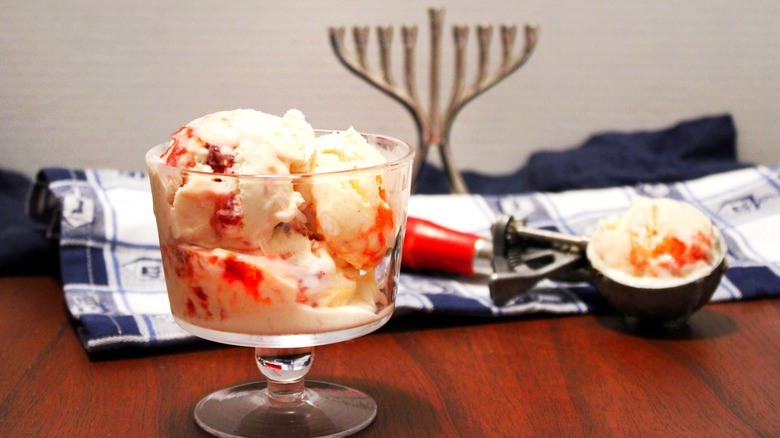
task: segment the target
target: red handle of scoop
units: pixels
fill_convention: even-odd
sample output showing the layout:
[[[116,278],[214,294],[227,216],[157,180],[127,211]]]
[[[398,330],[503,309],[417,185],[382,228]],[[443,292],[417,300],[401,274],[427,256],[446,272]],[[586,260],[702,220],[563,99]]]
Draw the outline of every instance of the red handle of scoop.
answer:
[[[406,231],[403,245],[402,266],[409,269],[424,271],[440,271],[465,275],[474,275],[475,243],[481,238],[476,235],[457,231],[446,228],[424,219],[409,217],[406,224]]]

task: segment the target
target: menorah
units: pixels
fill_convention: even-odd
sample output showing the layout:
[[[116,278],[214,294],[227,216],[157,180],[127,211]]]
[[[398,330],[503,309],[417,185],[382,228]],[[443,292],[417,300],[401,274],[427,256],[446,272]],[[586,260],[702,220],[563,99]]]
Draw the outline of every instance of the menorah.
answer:
[[[466,68],[465,55],[469,29],[466,25],[456,25],[452,27],[455,48],[453,89],[449,102],[443,112],[439,112],[441,45],[444,12],[443,8],[429,8],[429,15],[431,43],[429,104],[426,112],[417,93],[415,55],[418,32],[416,25],[405,25],[401,27],[401,37],[403,49],[403,84],[396,83],[391,72],[391,48],[394,29],[390,26],[380,26],[376,28],[379,53],[379,73],[371,69],[367,62],[367,49],[369,38],[369,26],[357,26],[352,28],[355,48],[355,54],[348,53],[345,47],[345,27],[329,27],[330,42],[339,60],[347,69],[396,100],[410,112],[416,125],[418,137],[417,153],[413,169],[413,188],[431,148],[438,148],[451,193],[469,193],[462,175],[453,162],[450,146],[450,135],[455,118],[465,105],[524,65],[534,50],[538,39],[538,26],[529,24],[525,25],[525,44],[518,54],[513,54],[517,31],[517,25],[500,25],[501,60],[495,71],[489,74],[489,56],[493,27],[489,25],[477,25],[478,59],[476,78],[468,87],[464,78]]]

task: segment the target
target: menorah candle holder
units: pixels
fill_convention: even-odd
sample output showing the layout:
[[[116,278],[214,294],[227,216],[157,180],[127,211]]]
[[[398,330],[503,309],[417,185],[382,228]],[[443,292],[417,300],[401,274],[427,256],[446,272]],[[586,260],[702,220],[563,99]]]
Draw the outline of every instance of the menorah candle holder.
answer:
[[[417,130],[418,142],[412,178],[414,187],[431,148],[438,148],[451,193],[468,193],[468,188],[460,172],[454,164],[450,147],[450,135],[455,118],[465,105],[524,65],[532,53],[538,41],[538,25],[525,24],[525,45],[519,52],[513,55],[517,32],[517,25],[500,25],[501,61],[493,72],[489,72],[489,56],[493,27],[489,25],[477,25],[476,30],[478,46],[478,60],[476,77],[470,85],[466,85],[465,76],[466,63],[465,56],[469,27],[464,25],[454,25],[452,29],[455,49],[453,87],[450,99],[443,112],[439,110],[440,84],[441,41],[444,13],[443,8],[429,8],[429,15],[431,43],[430,64],[430,84],[428,108],[424,109],[417,92],[415,58],[415,52],[418,30],[416,25],[405,25],[401,27],[401,37],[403,49],[403,85],[395,82],[391,69],[391,48],[394,29],[390,26],[377,26],[376,31],[379,47],[379,72],[369,67],[366,57],[369,38],[369,26],[352,27],[355,51],[349,54],[345,46],[345,27],[329,27],[330,44],[341,63],[349,70],[400,103],[412,114]]]

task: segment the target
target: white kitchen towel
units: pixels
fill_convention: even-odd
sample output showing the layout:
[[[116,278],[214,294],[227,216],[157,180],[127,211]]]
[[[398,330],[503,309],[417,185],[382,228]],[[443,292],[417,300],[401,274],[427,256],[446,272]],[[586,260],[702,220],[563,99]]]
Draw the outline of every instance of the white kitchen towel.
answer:
[[[33,216],[52,224],[52,237],[59,241],[62,282],[67,306],[75,321],[85,348],[89,353],[131,347],[157,347],[191,342],[196,339],[177,327],[170,313],[165,287],[148,178],[144,173],[102,169],[68,169],[49,168],[39,171],[28,209]],[[491,224],[497,216],[506,214],[524,218],[527,226],[587,236],[600,218],[626,210],[633,195],[664,196],[688,201],[709,215],[725,236],[729,249],[729,268],[712,301],[730,301],[780,295],[780,167],[755,166],[685,182],[562,192],[490,196],[468,195],[414,195],[410,201],[409,216],[428,219],[447,227],[488,237]],[[542,313],[578,314],[609,310],[594,288],[588,283],[566,283],[544,280],[533,289],[502,306],[492,304],[485,279],[403,272],[398,286],[396,315],[413,312],[490,316]]]

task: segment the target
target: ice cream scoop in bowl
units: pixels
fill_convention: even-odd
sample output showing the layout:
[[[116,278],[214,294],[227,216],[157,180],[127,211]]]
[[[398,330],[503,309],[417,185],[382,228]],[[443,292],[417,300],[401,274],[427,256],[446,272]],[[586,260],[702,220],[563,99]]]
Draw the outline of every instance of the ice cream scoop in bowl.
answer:
[[[669,199],[653,199],[637,197],[626,214],[605,219],[591,237],[586,250],[587,257],[592,270],[592,281],[611,307],[628,319],[634,319],[643,323],[656,323],[668,328],[678,328],[694,313],[703,307],[713,296],[727,267],[727,248],[724,237],[705,215],[691,205]]]
[[[553,231],[528,228],[512,217],[501,217],[493,223],[492,266],[489,283],[491,299],[498,306],[507,305],[532,288],[545,277],[559,281],[588,281],[595,285],[611,307],[628,319],[677,328],[712,298],[727,267],[725,239],[709,218],[690,204],[666,198],[652,198],[635,197],[630,208],[622,214],[602,219],[588,237],[571,235]]]
[[[639,282],[626,281],[626,276],[616,276],[609,270],[602,271],[594,266],[592,270],[592,282],[611,307],[629,321],[633,320],[643,323],[657,324],[672,329],[677,328],[684,324],[690,316],[699,310],[710,301],[718,286],[723,275],[727,268],[726,249],[722,235],[718,233],[720,249],[716,264],[708,271],[693,279],[675,280],[668,280],[666,285],[660,282],[650,285]]]

